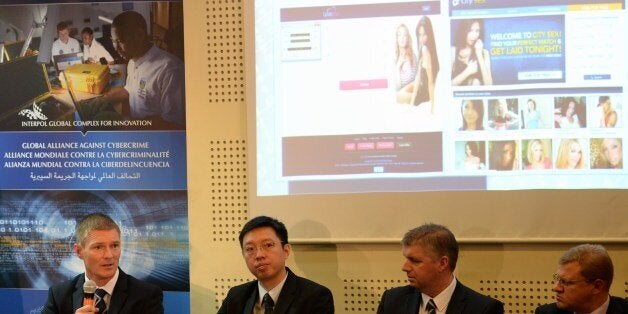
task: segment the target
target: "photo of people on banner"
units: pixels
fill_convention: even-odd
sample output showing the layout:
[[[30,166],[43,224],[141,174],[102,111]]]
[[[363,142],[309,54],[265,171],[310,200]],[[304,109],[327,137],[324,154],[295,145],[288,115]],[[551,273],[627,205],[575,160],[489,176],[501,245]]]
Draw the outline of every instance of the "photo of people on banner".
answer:
[[[14,26],[15,34],[4,39],[4,52],[0,62],[0,130],[25,131],[56,130],[185,130],[185,89],[183,55],[183,23],[181,2],[158,3],[146,2],[44,4],[27,6],[20,5],[2,6],[1,20]]]

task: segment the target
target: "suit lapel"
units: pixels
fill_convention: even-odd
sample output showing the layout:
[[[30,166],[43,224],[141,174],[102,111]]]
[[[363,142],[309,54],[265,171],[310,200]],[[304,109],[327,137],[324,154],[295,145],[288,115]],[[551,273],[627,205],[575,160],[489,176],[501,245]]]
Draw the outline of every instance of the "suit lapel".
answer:
[[[74,288],[74,292],[72,296],[73,307],[74,311],[83,306],[83,300],[84,294],[83,287],[85,280],[85,275],[81,274],[78,279]]]
[[[249,296],[244,305],[243,313],[248,314],[252,314],[259,293],[258,286],[258,282],[257,280],[253,282],[254,286],[253,293]]]
[[[120,313],[128,296],[127,294],[128,276],[121,270],[119,270],[119,275],[112,295],[110,301],[108,312],[111,313]]]
[[[413,288],[413,293],[406,295],[405,301],[404,302],[403,309],[402,313],[418,313],[420,304],[421,302],[421,294],[418,290],[414,289]]]
[[[287,313],[288,310],[293,301],[294,301],[298,291],[297,277],[287,268],[288,275],[284,284],[281,290],[280,294],[273,312],[275,314],[282,314]]]
[[[449,302],[447,308],[446,314],[461,313],[463,312],[466,304],[465,302],[467,295],[466,288],[457,280],[455,289]]]
[[[554,304],[552,311],[552,313],[559,314],[573,314],[574,312],[572,311],[560,309]],[[610,313],[612,312],[608,312],[606,313]]]
[[[607,313],[622,313],[621,302],[623,302],[621,299],[613,296],[609,296],[610,300],[609,305],[607,311]]]

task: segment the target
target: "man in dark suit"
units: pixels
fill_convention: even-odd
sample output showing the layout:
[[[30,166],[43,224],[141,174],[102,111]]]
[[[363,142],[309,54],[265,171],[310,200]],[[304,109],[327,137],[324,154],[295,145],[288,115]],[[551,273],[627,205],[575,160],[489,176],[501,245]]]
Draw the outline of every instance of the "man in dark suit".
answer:
[[[96,213],[88,215],[76,225],[76,242],[74,246],[74,250],[79,258],[83,260],[85,267],[85,273],[78,275],[71,280],[50,287],[47,300],[42,311],[43,314],[90,313],[132,314],[141,313],[164,313],[162,302],[163,294],[160,288],[151,284],[143,282],[125,273],[118,267],[121,251],[120,228],[111,218],[103,214]],[[96,304],[83,305],[84,290],[82,285],[88,280],[93,281],[97,287],[95,300]]]
[[[409,285],[395,288],[385,291],[380,302],[378,309],[378,314],[433,314],[437,313],[458,314],[499,314],[504,313],[503,304],[496,300],[478,293],[463,285],[453,275],[458,256],[458,244],[452,232],[442,225],[426,224],[406,232],[402,240],[402,251],[406,260],[401,269],[407,274]]]
[[[556,293],[556,302],[538,307],[534,313],[541,314],[552,314],[593,313],[628,314],[628,300],[608,295],[613,278],[614,269],[611,259],[604,247],[600,245],[582,244],[569,249],[560,257],[557,272],[554,276],[555,285],[552,290]]]
[[[319,314],[334,313],[333,297],[329,289],[312,281],[297,276],[284,265],[291,251],[287,230],[284,224],[273,218],[265,216],[260,216],[252,219],[245,224],[239,235],[239,239],[245,261],[249,270],[258,279],[230,289],[218,312],[220,314],[259,314],[281,314],[285,313],[300,314]]]

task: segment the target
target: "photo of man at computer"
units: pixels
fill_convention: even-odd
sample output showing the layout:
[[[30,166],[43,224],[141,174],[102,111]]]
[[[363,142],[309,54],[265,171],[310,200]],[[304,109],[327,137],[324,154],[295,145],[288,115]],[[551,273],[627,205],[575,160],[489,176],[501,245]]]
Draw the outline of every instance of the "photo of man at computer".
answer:
[[[158,3],[154,2],[112,2],[102,3],[55,4],[28,6],[2,6],[0,20],[25,30],[17,32],[15,49],[4,49],[0,65],[0,130],[23,130],[27,131],[50,130],[185,130],[185,93],[183,55],[180,49],[183,45],[181,2]],[[22,53],[18,46],[40,43],[38,47],[28,49],[29,54]],[[12,43],[4,42],[2,46],[9,47]],[[7,56],[9,50],[14,54]]]

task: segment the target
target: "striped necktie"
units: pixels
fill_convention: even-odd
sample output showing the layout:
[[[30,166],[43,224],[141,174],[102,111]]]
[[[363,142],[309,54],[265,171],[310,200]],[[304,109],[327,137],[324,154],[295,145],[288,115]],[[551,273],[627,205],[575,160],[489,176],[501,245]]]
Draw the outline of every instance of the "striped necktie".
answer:
[[[262,303],[262,304],[264,308],[264,313],[267,314],[273,314],[274,302],[273,300],[268,293],[266,293],[263,298]]]
[[[425,308],[425,312],[428,314],[435,314],[436,312],[436,306],[433,300],[434,299],[430,299],[427,303],[426,307]]]
[[[98,313],[101,314],[105,314],[107,310],[107,305],[104,298],[108,293],[103,289],[96,289],[95,294],[95,302],[94,306],[99,309]]]

